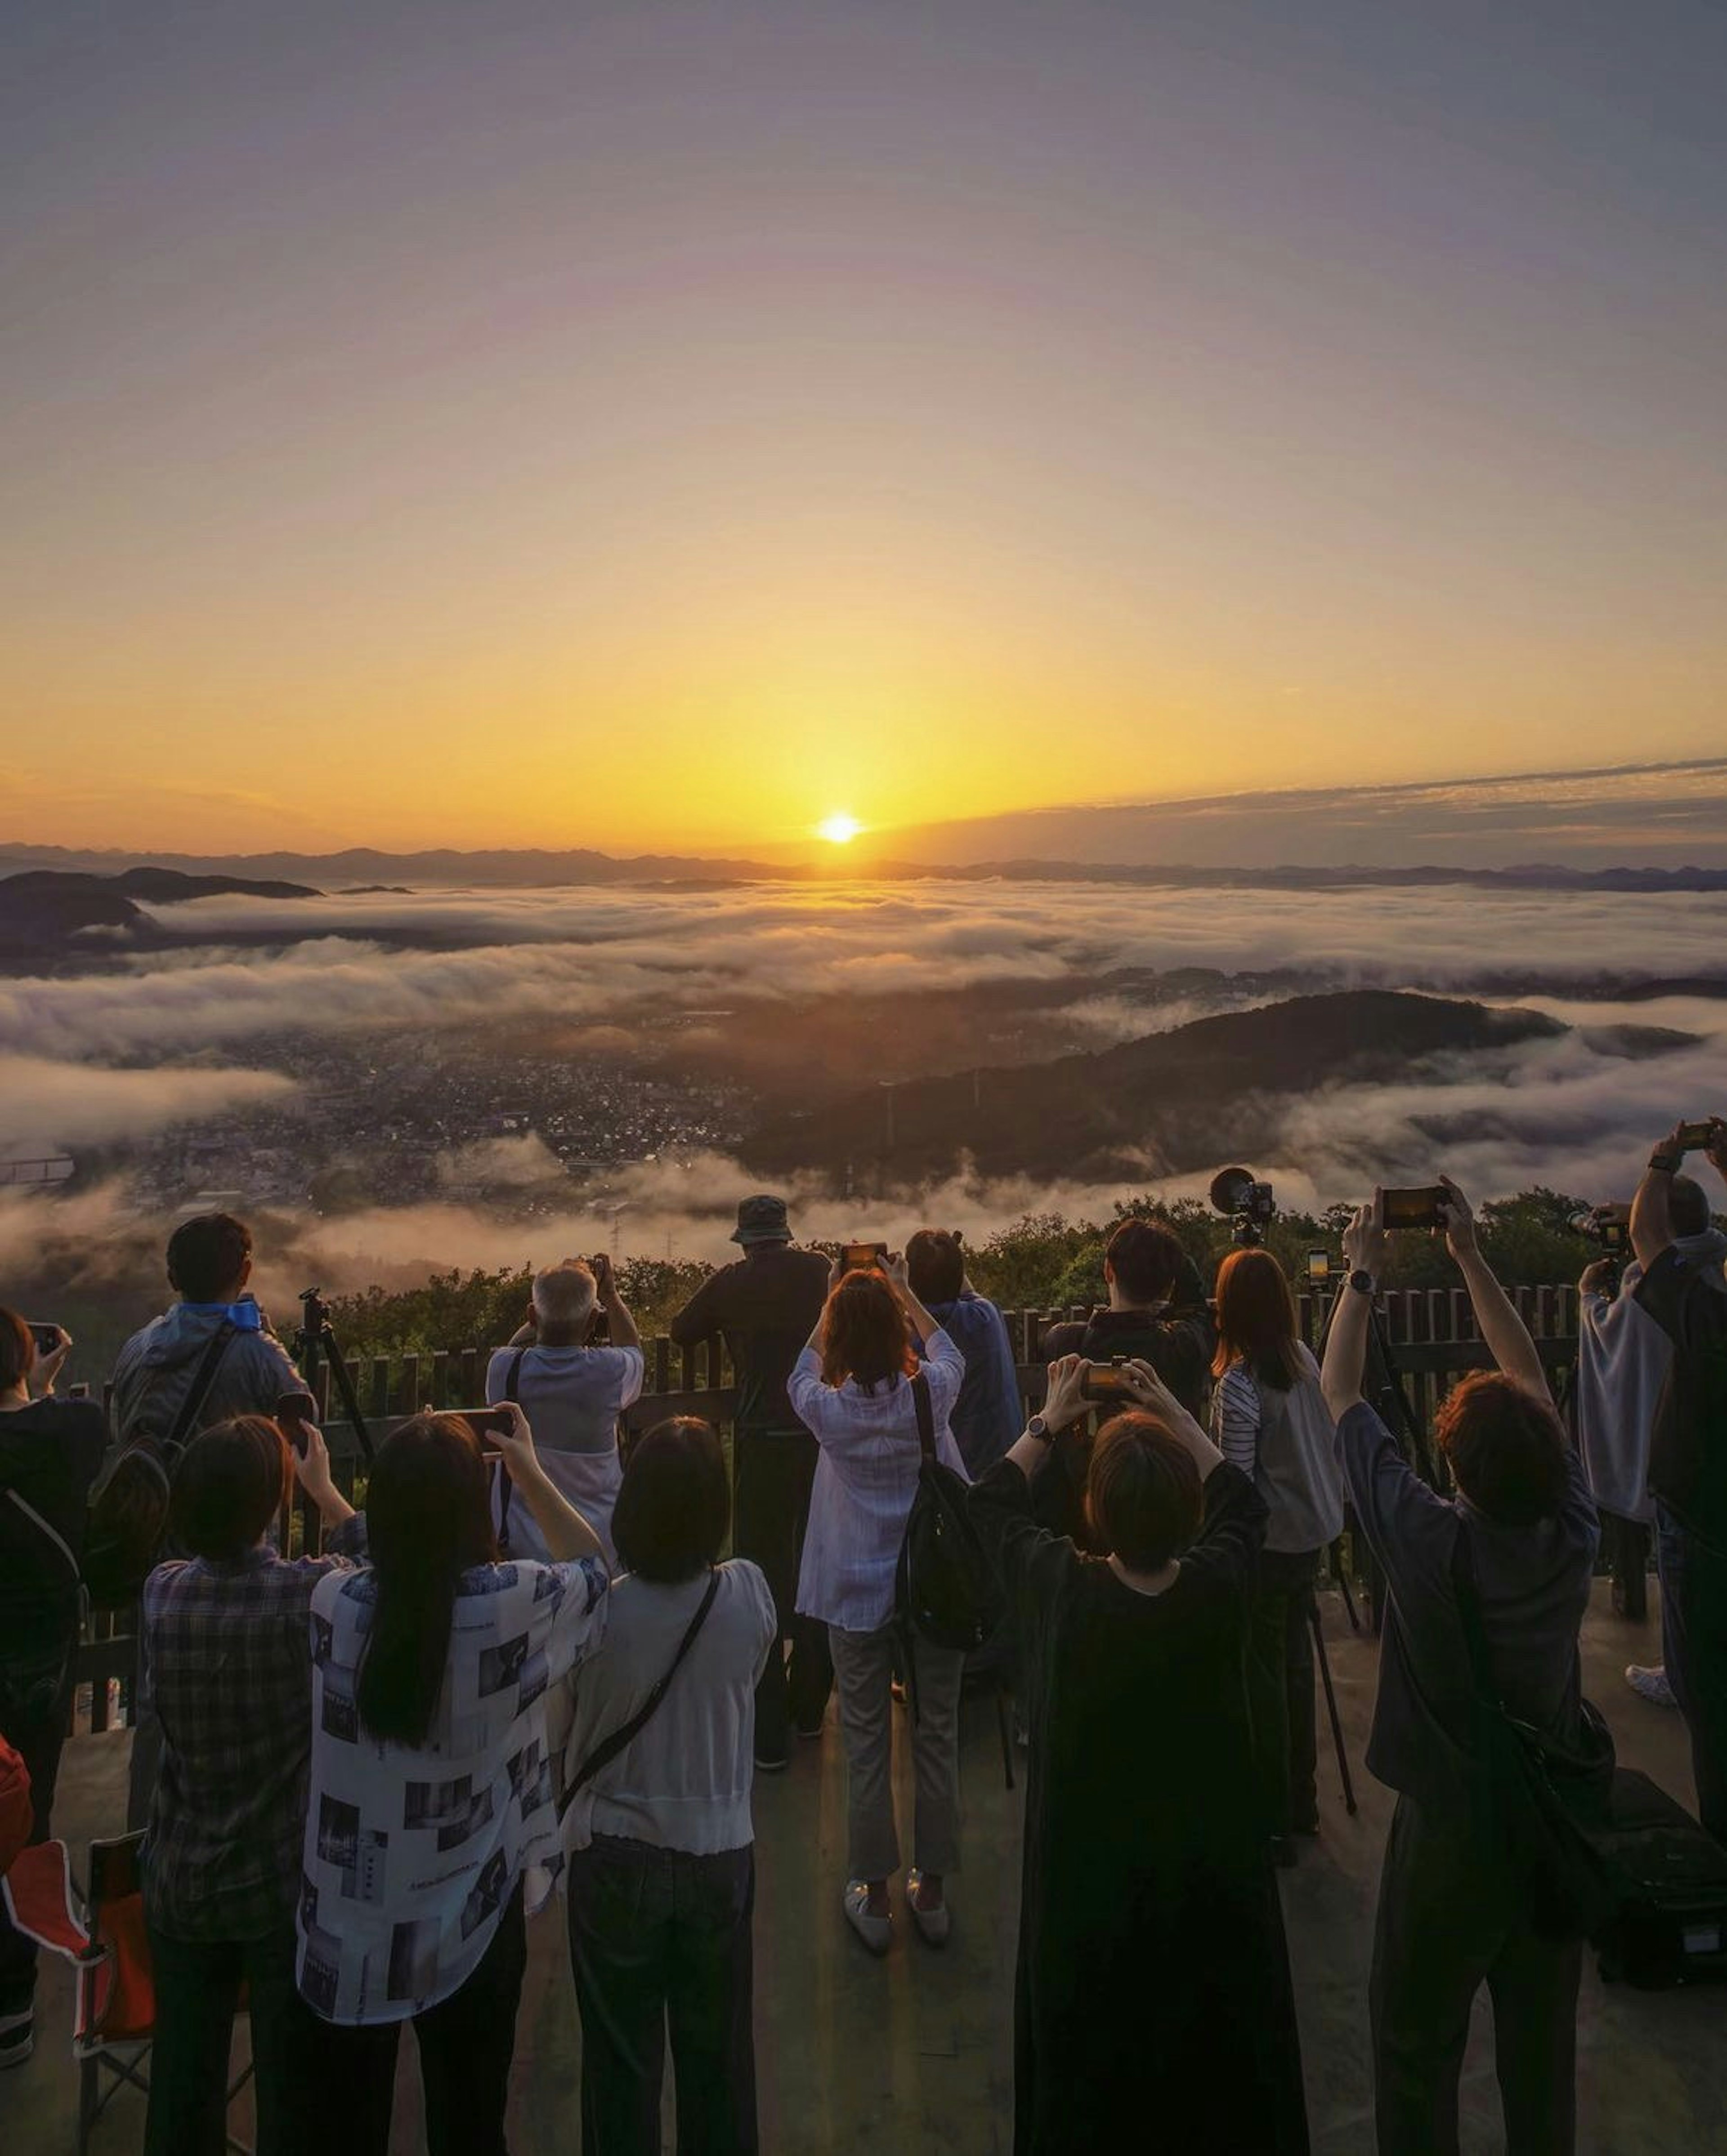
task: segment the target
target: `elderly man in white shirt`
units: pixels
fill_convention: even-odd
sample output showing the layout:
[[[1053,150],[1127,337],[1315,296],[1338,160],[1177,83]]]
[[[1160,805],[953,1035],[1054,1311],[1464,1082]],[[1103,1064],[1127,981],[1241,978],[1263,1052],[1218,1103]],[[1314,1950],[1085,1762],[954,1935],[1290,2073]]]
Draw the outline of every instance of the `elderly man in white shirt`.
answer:
[[[850,1876],[843,1895],[846,1917],[873,1953],[885,1953],[892,1935],[887,1883],[901,1863],[891,1783],[895,1573],[923,1458],[912,1379],[920,1375],[928,1388],[938,1458],[969,1481],[948,1419],[966,1367],[959,1349],[910,1291],[903,1259],[892,1257],[882,1270],[834,1270],[828,1301],[787,1385],[790,1404],[820,1442],[797,1601],[798,1612],[828,1624],[848,1768]],[[907,1902],[921,1937],[934,1946],[945,1942],[950,1922],[942,1882],[959,1866],[958,1712],[964,1655],[917,1641],[917,1712],[912,1734],[917,1789],[913,1866],[907,1878]]]

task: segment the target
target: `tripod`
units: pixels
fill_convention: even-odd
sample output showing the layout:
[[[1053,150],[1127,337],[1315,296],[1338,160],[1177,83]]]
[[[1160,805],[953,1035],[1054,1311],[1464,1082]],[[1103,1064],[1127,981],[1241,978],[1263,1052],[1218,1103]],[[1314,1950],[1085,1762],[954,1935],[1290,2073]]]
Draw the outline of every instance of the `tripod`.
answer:
[[[299,1296],[303,1317],[295,1340],[295,1358],[314,1398],[317,1398],[316,1378],[320,1357],[327,1366],[347,1418],[353,1428],[361,1455],[369,1466],[373,1457],[373,1448],[349,1370],[337,1340],[327,1306],[317,1288],[311,1288]]]

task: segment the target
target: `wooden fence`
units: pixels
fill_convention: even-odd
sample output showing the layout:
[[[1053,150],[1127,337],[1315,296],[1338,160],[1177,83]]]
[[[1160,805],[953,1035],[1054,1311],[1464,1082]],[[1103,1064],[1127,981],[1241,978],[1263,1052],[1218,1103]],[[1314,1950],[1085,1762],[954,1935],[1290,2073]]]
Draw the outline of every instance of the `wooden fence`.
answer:
[[[1489,1363],[1465,1290],[1392,1291],[1377,1298],[1381,1324],[1417,1425],[1429,1430],[1439,1401],[1458,1378]],[[347,1371],[374,1443],[416,1412],[483,1406],[486,1352],[471,1348],[430,1355],[350,1359]],[[644,1342],[646,1368],[643,1395],[625,1414],[626,1435],[634,1435],[673,1415],[698,1415],[728,1433],[734,1402],[732,1373],[718,1338],[681,1349],[662,1334]],[[77,1651],[75,1722],[100,1732],[129,1713],[136,1662],[133,1613],[93,1613]],[[1508,1290],[1553,1373],[1565,1371],[1575,1358],[1577,1295],[1569,1286]],[[1025,1409],[1041,1403],[1046,1388],[1041,1342],[1052,1324],[1090,1315],[1087,1306],[1064,1310],[1005,1312]],[[348,1421],[330,1419],[331,1373],[321,1367],[313,1382],[337,1485],[352,1498],[363,1467],[357,1435]],[[303,1499],[282,1524],[282,1546],[316,1552],[321,1534],[316,1515]],[[1303,1337],[1317,1346],[1331,1298],[1305,1293],[1297,1298]]]

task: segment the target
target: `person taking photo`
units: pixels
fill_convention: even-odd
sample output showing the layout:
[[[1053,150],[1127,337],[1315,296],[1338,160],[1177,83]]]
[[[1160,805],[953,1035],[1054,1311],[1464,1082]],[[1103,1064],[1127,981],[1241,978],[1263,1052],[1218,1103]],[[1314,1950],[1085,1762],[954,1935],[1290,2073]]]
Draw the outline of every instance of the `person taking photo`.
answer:
[[[1444,1496],[1421,1481],[1361,1391],[1371,1306],[1391,1256],[1380,1193],[1356,1212],[1343,1239],[1349,1272],[1333,1316],[1321,1373],[1350,1500],[1389,1589],[1368,1767],[1398,1794],[1380,1879],[1370,1994],[1380,2156],[1457,2156],[1459,2080],[1473,1998],[1484,1982],[1493,1999],[1495,2062],[1509,2150],[1564,2156],[1575,2146],[1575,2024],[1582,1942],[1545,1937],[1493,1820],[1493,1794],[1476,1748],[1477,1693],[1454,1578],[1462,1566],[1479,1610],[1493,1686],[1508,1712],[1574,1748],[1579,1743],[1581,1697],[1578,1633],[1588,1602],[1599,1525],[1580,1461],[1555,1409],[1538,1350],[1479,1250],[1471,1209],[1455,1183],[1442,1177],[1444,1229],[1494,1368],[1467,1377],[1444,1398],[1435,1428],[1457,1494]]]
[[[1087,1414],[1086,1361],[1069,1356],[1052,1366],[1046,1402],[1007,1455],[969,1493],[970,1514],[999,1567],[1025,1660],[1031,1727],[1015,1992],[1015,2156],[1104,2156],[1148,2147],[1282,2154],[1308,2148],[1293,1999],[1281,1910],[1260,1808],[1242,1671],[1249,1601],[1267,1509],[1247,1476],[1229,1464],[1145,1361],[1128,1361],[1119,1371],[1132,1404],[1105,1421],[1090,1452],[1085,1498],[1097,1555],[1039,1527],[1031,1495],[1058,1433]]]

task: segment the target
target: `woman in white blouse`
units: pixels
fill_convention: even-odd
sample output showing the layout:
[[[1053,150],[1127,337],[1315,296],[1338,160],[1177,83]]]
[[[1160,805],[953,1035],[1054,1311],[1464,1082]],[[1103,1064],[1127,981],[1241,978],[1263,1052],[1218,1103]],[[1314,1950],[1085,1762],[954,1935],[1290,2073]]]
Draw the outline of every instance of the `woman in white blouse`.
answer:
[[[948,1423],[965,1370],[961,1352],[909,1291],[903,1260],[896,1255],[879,1270],[833,1271],[827,1302],[787,1386],[791,1405],[820,1443],[796,1607],[828,1625],[848,1771],[849,1875],[843,1897],[846,1917],[873,1953],[885,1953],[892,1935],[888,1882],[901,1864],[892,1791],[892,1682],[897,1640],[892,1622],[897,1561],[918,1479],[921,1450],[912,1378],[921,1370],[928,1387],[938,1457],[964,1479],[966,1471]],[[916,1645],[917,1712],[912,1728],[916,1789],[913,1866],[907,1877],[907,1903],[920,1935],[932,1946],[943,1943],[950,1928],[943,1881],[959,1867],[958,1713],[964,1655],[918,1641]]]

